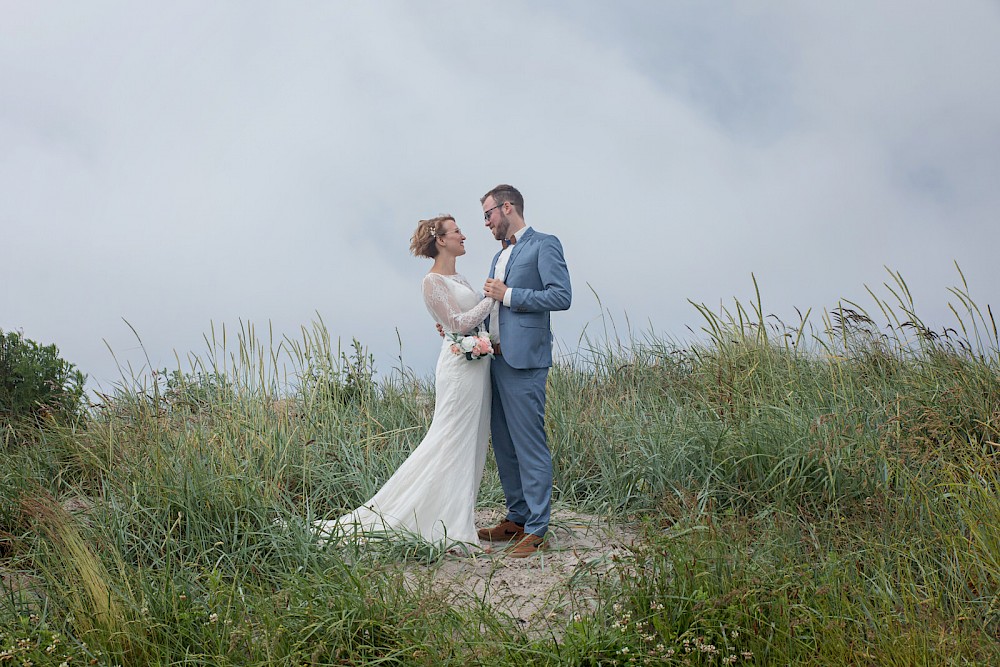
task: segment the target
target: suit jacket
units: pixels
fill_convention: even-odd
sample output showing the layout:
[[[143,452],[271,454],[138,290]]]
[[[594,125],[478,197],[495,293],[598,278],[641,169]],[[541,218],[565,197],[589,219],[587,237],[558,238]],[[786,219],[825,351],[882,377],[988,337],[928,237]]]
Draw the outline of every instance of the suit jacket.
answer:
[[[561,244],[556,237],[528,228],[510,251],[504,283],[512,290],[509,308],[501,304],[499,310],[499,336],[504,360],[512,367],[517,369],[546,368],[552,366],[552,335],[550,325],[550,312],[569,309],[572,296],[571,283]],[[494,277],[495,267],[500,254],[498,251],[491,264],[490,277]]]

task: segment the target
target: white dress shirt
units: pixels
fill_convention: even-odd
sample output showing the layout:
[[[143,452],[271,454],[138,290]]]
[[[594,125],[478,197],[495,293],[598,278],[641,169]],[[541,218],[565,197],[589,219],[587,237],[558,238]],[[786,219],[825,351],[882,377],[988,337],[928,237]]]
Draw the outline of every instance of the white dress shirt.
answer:
[[[508,262],[515,244],[509,244],[501,251],[494,269],[494,278],[505,281]],[[489,332],[495,341],[499,342],[499,314],[500,302],[496,301],[490,316],[490,323]],[[507,287],[502,301],[504,306],[509,307],[511,302],[512,288]],[[526,226],[513,235],[518,243],[523,235],[530,227]]]

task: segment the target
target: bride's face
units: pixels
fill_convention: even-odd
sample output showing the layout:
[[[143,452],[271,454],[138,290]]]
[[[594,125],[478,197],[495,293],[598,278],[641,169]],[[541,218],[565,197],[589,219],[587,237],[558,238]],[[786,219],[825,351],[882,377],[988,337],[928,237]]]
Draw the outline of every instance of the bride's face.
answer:
[[[438,238],[441,245],[439,250],[457,257],[465,254],[464,242],[467,238],[461,231],[454,220],[447,220],[443,222],[443,232]]]

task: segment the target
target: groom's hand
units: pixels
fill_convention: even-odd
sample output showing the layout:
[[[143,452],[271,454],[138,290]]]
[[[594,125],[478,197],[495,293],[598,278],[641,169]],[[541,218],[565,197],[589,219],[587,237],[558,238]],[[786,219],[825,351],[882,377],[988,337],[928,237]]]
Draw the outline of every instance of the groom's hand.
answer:
[[[502,301],[506,292],[507,287],[502,280],[493,278],[491,278],[486,280],[484,290],[485,295],[499,301]]]

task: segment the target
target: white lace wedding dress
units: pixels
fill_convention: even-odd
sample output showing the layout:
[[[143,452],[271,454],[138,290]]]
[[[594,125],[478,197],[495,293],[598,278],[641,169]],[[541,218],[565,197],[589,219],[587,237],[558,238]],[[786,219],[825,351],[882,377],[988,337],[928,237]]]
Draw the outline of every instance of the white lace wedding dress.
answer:
[[[317,522],[317,532],[328,537],[354,533],[403,531],[416,534],[431,542],[465,542],[479,545],[473,514],[484,467],[488,443],[491,393],[489,357],[470,360],[451,351],[451,340],[445,338],[437,361],[435,387],[436,395],[433,419],[426,436],[378,492],[362,506],[334,521]],[[494,301],[476,292],[463,276],[428,273],[422,283],[425,304],[433,317],[448,332],[467,333],[477,328],[489,314]]]

